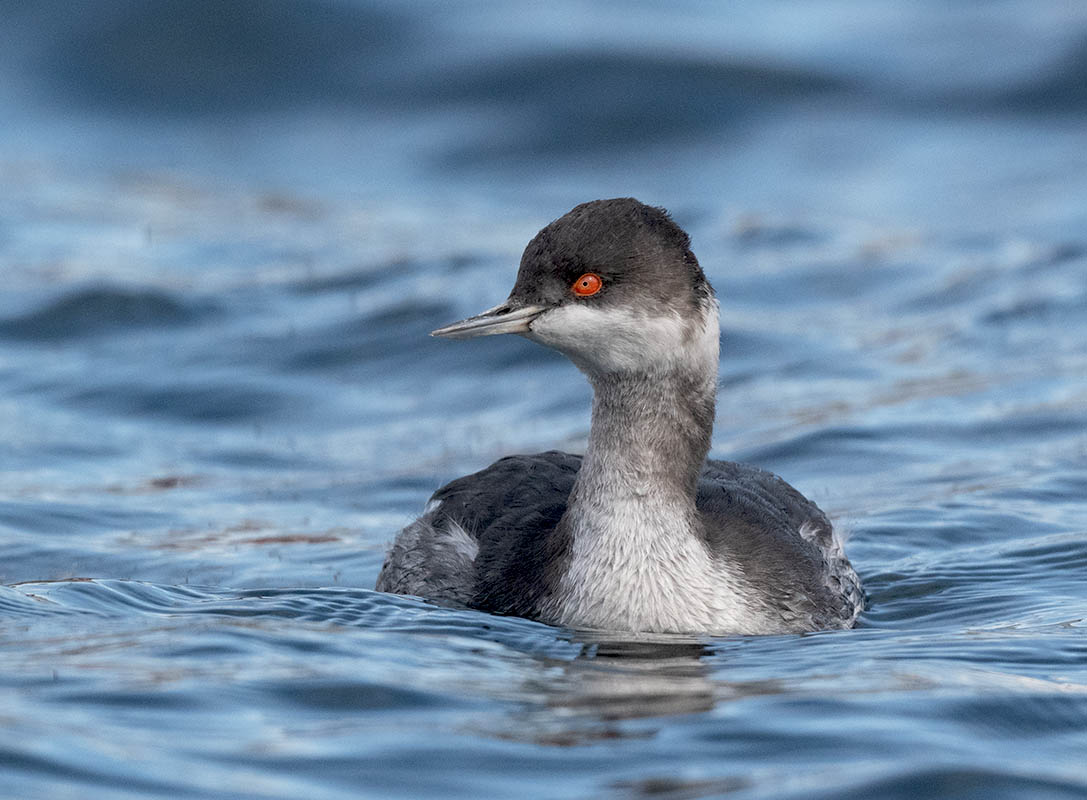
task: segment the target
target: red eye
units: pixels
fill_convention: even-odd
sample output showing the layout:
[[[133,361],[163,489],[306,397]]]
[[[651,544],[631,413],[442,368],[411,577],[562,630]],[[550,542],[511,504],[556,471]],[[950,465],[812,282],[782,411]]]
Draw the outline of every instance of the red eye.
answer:
[[[603,285],[602,279],[596,273],[585,273],[576,280],[572,287],[573,293],[579,296],[585,297],[594,295],[602,289]]]

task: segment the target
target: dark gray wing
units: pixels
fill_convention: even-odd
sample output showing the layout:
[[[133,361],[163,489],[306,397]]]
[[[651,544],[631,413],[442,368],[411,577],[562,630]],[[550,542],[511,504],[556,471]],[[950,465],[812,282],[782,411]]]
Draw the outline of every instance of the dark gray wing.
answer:
[[[566,562],[567,541],[555,530],[563,514],[581,462],[581,457],[557,451],[505,457],[480,472],[452,481],[436,492],[431,500],[440,502],[440,514],[454,520],[478,542],[479,550],[475,562],[475,589],[467,605],[497,613],[532,617],[539,616],[540,600],[551,591]]]
[[[751,599],[799,628],[851,626],[864,601],[859,579],[843,551],[824,512],[778,476],[756,467],[732,462],[711,460],[706,463],[700,478],[697,506],[703,517],[707,545],[714,554],[739,566],[753,589]]]

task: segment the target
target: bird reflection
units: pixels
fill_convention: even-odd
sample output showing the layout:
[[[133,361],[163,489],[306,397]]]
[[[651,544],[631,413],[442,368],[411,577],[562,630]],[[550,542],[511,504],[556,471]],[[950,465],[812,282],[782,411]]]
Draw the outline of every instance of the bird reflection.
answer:
[[[504,718],[501,729],[488,731],[493,736],[554,746],[574,746],[602,740],[653,737],[659,729],[652,720],[708,712],[724,702],[753,695],[774,694],[784,690],[778,681],[730,682],[715,674],[722,662],[722,641],[671,635],[638,635],[578,631],[566,633],[565,639],[580,648],[573,660],[550,660],[550,669],[539,670],[519,688],[518,694],[535,700],[529,708]]]

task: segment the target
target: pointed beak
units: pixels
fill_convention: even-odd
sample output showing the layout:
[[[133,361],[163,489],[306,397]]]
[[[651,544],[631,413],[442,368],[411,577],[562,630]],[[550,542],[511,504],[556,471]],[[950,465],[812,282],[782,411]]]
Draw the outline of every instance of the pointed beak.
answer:
[[[487,335],[513,333],[527,333],[530,329],[530,324],[546,310],[547,306],[533,305],[517,305],[507,301],[479,314],[432,331],[430,336],[458,339],[464,339]]]

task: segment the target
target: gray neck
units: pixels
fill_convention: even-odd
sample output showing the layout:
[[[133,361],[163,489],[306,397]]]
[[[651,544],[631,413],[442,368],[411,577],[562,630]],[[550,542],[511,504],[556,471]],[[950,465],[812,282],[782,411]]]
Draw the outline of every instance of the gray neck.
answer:
[[[612,496],[629,502],[630,498],[644,498],[658,507],[664,501],[678,510],[693,511],[698,478],[710,446],[715,404],[716,370],[712,376],[696,374],[689,369],[656,374],[623,373],[591,377],[594,393],[591,428],[587,451],[571,498],[571,507],[589,501],[598,506]]]
[[[568,553],[548,614],[555,623],[599,629],[657,631],[690,629],[690,619],[708,617],[701,605],[713,596],[707,576],[711,568],[695,503],[698,478],[709,446],[713,420],[715,380],[674,373],[653,376],[627,375],[594,379],[593,413],[589,444],[557,532]]]

